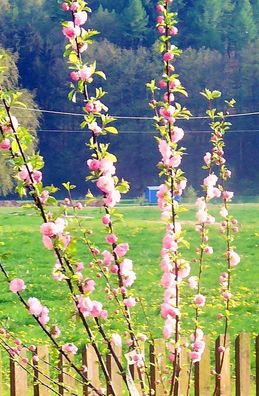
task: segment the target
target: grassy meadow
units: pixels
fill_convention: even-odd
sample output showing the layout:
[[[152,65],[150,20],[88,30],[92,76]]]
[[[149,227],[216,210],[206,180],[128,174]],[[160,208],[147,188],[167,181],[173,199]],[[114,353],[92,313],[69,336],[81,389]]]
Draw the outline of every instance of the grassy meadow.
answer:
[[[11,278],[22,277],[28,286],[23,295],[27,298],[34,295],[50,308],[51,324],[59,323],[65,338],[78,343],[86,342],[85,336],[78,321],[73,318],[74,311],[72,302],[68,304],[66,287],[64,283],[56,282],[51,277],[52,268],[55,261],[52,253],[43,248],[39,231],[40,219],[31,209],[15,208],[0,208],[0,252],[9,254],[3,262]],[[128,256],[133,260],[137,274],[137,280],[134,285],[137,295],[144,298],[145,316],[138,303],[133,315],[136,328],[144,332],[147,321],[151,324],[154,337],[160,337],[162,323],[159,312],[163,291],[159,285],[161,274],[159,263],[159,254],[164,227],[160,221],[159,210],[155,207],[121,207],[120,212],[124,214],[124,220],[116,222],[115,229],[120,238],[119,242],[128,241],[131,247]],[[239,219],[241,231],[236,236],[236,245],[242,261],[234,271],[232,292],[234,296],[231,310],[233,315],[230,330],[233,335],[243,331],[257,333],[259,329],[257,308],[259,283],[259,249],[259,204],[232,204],[232,213]],[[214,255],[206,257],[206,262],[202,280],[202,291],[207,297],[206,309],[201,318],[201,324],[207,332],[215,336],[223,331],[223,323],[215,319],[217,312],[222,311],[222,301],[219,297],[218,276],[225,269],[224,252],[224,242],[217,225],[211,226],[210,243],[214,249]],[[0,305],[0,316],[1,324],[20,334],[24,341],[42,342],[46,341],[25,310],[17,300],[15,295],[9,292],[6,282],[0,273],[1,296]],[[82,224],[93,231],[91,238],[103,251],[106,247],[104,240],[104,230],[100,223],[100,208],[89,208],[80,212]],[[195,208],[187,205],[188,211],[182,214],[183,225],[191,247],[182,253],[190,262],[195,256],[195,251],[198,241],[198,235],[194,230]],[[182,332],[193,328],[192,292],[187,286],[183,288],[181,304],[187,308],[182,316]],[[87,266],[91,259],[86,247],[78,243],[78,258],[85,263],[85,275],[96,276]],[[107,323],[113,330],[123,331],[124,327],[111,308],[110,319]],[[99,286],[93,296],[99,298],[104,285],[102,280],[97,280]],[[219,220],[218,206],[211,206],[211,213]],[[192,263],[192,275],[197,274],[197,264]]]

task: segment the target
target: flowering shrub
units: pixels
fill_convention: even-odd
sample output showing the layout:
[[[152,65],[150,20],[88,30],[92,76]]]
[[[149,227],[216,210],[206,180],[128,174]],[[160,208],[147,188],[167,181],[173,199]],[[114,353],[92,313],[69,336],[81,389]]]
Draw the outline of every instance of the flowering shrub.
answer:
[[[142,395],[153,395],[149,373],[141,346],[142,341],[153,342],[151,328],[146,335],[137,333],[131,310],[142,301],[131,288],[136,278],[132,260],[128,256],[130,252],[129,244],[120,238],[116,230],[115,220],[119,215],[115,208],[129,188],[128,182],[116,176],[116,156],[109,151],[109,145],[102,142],[102,136],[118,133],[103,101],[105,93],[101,88],[92,89],[92,82],[99,78],[106,78],[103,72],[99,71],[95,62],[87,62],[85,55],[97,32],[83,28],[91,11],[84,0],[68,0],[61,5],[68,18],[63,24],[63,34],[67,41],[64,54],[70,70],[70,91],[68,97],[72,102],[81,101],[84,113],[81,128],[87,131],[89,138],[87,145],[92,152],[86,163],[90,173],[86,180],[92,182],[102,195],[103,213],[99,222],[106,232],[105,240],[106,247],[103,251],[92,241],[91,237],[81,224],[78,213],[84,205],[73,200],[73,185],[69,182],[62,184],[68,193],[62,208],[55,208],[55,187],[44,186],[42,172],[44,162],[39,154],[28,152],[28,146],[33,138],[12,114],[12,107],[19,104],[19,93],[0,91],[3,107],[0,111],[0,149],[6,153],[6,158],[12,163],[17,183],[17,191],[21,197],[28,196],[34,201],[33,206],[43,219],[39,230],[44,247],[53,252],[54,264],[52,276],[54,281],[66,283],[78,319],[86,333],[87,340],[95,350],[103,374],[110,387],[110,394],[115,396],[116,392],[108,371],[101,346],[103,342],[112,356],[129,394],[135,395],[139,394],[131,375],[129,365],[135,366]],[[217,318],[225,320],[225,341],[220,347],[222,354],[221,369],[223,364],[231,298],[231,270],[241,261],[233,245],[233,234],[238,231],[237,221],[229,214],[229,204],[234,194],[227,190],[227,181],[231,175],[224,157],[224,135],[229,126],[225,119],[225,114],[214,109],[207,111],[210,118],[212,150],[204,155],[204,168],[208,174],[202,183],[203,195],[197,199],[196,231],[200,233],[200,244],[197,249],[198,277],[190,276],[191,265],[184,257],[184,251],[188,245],[180,221],[182,208],[175,199],[182,195],[188,181],[180,166],[186,150],[180,145],[185,133],[177,124],[177,119],[188,119],[191,113],[174,100],[178,94],[188,95],[174,70],[173,60],[182,53],[171,41],[177,33],[175,14],[170,11],[170,0],[160,0],[157,6],[157,29],[160,36],[160,49],[163,66],[163,73],[159,82],[152,81],[148,85],[152,95],[150,105],[155,112],[154,121],[158,134],[156,138],[161,158],[158,166],[162,180],[157,196],[162,220],[165,224],[165,234],[162,241],[161,256],[161,266],[162,272],[161,285],[164,290],[164,297],[160,307],[160,312],[164,322],[162,333],[167,342],[169,374],[163,378],[164,394],[171,395],[176,394],[181,367],[181,350],[184,342],[181,337],[182,320],[181,303],[182,289],[187,286],[196,291],[193,300],[195,326],[190,338],[190,379],[193,363],[200,361],[205,347],[202,330],[199,326],[199,314],[206,306],[206,296],[202,289],[202,278],[205,256],[213,254],[213,247],[209,245],[209,227],[216,219],[209,214],[207,203],[215,198],[222,199],[220,231],[226,240],[226,271],[220,275],[221,294],[225,307],[225,314],[219,313]],[[106,395],[104,388],[97,389],[87,377],[87,372],[72,361],[69,354],[77,354],[79,347],[68,341],[62,345],[57,342],[61,331],[57,324],[50,326],[51,316],[48,308],[35,297],[23,298],[28,289],[23,279],[10,279],[1,263],[0,268],[9,284],[10,291],[14,293],[60,353],[66,358],[74,371],[96,394]],[[92,256],[88,272],[78,256],[75,247],[79,241],[75,233],[71,232],[69,219],[66,215],[68,205],[73,208],[80,238]],[[110,332],[109,325],[118,317],[122,318],[125,337]],[[106,296],[102,302],[93,297],[96,288],[102,288],[104,280]],[[122,362],[116,353],[115,346],[123,343],[128,350]],[[203,94],[210,102],[221,95],[218,91],[205,90]],[[21,348],[9,347],[9,353],[14,357],[19,355]],[[86,195],[86,204],[90,204],[94,197],[90,189]],[[232,107],[235,102],[231,101],[226,104]],[[111,317],[115,307],[116,316]]]

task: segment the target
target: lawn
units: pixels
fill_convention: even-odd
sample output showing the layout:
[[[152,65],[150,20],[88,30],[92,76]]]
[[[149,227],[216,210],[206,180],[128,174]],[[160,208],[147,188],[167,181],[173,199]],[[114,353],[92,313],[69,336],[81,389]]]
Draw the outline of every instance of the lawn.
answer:
[[[61,324],[64,336],[69,337],[78,342],[78,338],[82,339],[82,333],[78,329],[79,323],[73,320],[67,320],[73,316],[73,304],[69,308],[66,303],[67,291],[65,285],[54,281],[51,277],[51,272],[54,262],[52,253],[45,250],[42,245],[39,230],[40,220],[32,210],[20,208],[0,208],[0,230],[1,252],[11,253],[5,261],[5,265],[11,277],[21,277],[26,281],[27,289],[24,293],[25,297],[34,296],[42,300],[51,310],[51,322]],[[162,298],[162,291],[159,285],[161,273],[159,265],[159,253],[164,226],[160,221],[158,208],[154,207],[124,207],[119,210],[124,214],[124,220],[116,222],[115,229],[121,241],[129,241],[130,247],[129,257],[133,259],[138,278],[134,286],[138,294],[146,299],[146,313],[149,321],[154,322],[153,330],[155,338],[161,335],[161,321],[159,315],[159,308]],[[234,296],[232,311],[233,315],[230,332],[234,334],[244,331],[254,333],[258,332],[258,315],[256,311],[256,304],[258,300],[259,258],[258,246],[259,238],[259,205],[253,204],[240,205],[236,204],[232,206],[232,212],[239,220],[241,224],[241,231],[236,237],[236,246],[242,260],[234,272],[232,292]],[[216,314],[222,307],[222,301],[217,298],[219,294],[218,279],[219,273],[225,270],[224,251],[224,242],[218,231],[218,224],[211,227],[210,240],[215,252],[211,257],[206,257],[206,269],[204,273],[202,285],[203,291],[207,298],[207,308],[201,318],[201,324],[213,335],[219,334],[222,330],[222,323],[215,320]],[[36,342],[42,335],[34,325],[32,319],[20,305],[13,294],[8,291],[8,286],[1,276],[1,290],[0,313],[1,323],[21,334],[23,338]],[[104,231],[100,224],[100,208],[90,208],[80,212],[81,220],[85,226],[94,231],[91,237],[102,250],[106,248],[104,241]],[[194,229],[195,208],[189,205],[188,212],[182,214],[183,224],[186,231],[186,237],[190,242],[190,248],[184,252],[184,257],[191,261],[195,256],[195,249],[197,245],[198,236]],[[186,286],[182,292],[181,304],[187,308],[182,318],[182,329],[188,329],[192,328],[191,291]],[[78,257],[87,265],[90,261],[90,257],[85,246],[78,245]],[[140,330],[145,323],[144,314],[137,308],[134,313],[136,325]],[[114,329],[123,327],[118,320],[112,320],[109,324]],[[217,206],[211,206],[211,213],[219,219]],[[192,264],[192,275],[197,273],[197,264]],[[100,294],[97,289],[95,293],[97,299]],[[102,289],[102,279],[100,285]]]

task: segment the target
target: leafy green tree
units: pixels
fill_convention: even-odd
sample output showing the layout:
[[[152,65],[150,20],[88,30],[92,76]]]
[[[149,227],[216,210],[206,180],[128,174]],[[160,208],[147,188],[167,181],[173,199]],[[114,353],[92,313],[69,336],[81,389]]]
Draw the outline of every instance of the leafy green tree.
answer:
[[[4,58],[0,58],[0,67],[5,69],[5,72],[1,76],[0,85],[5,89],[11,90],[17,88],[19,76],[16,64],[17,60],[16,56],[6,52],[6,56]],[[0,152],[0,195],[5,196],[11,192],[14,185],[10,166],[3,157],[4,154]],[[32,133],[36,136],[36,130],[39,125],[38,118],[39,120],[40,113],[38,113],[27,111],[22,111],[18,109],[13,109],[12,114],[17,116],[19,120],[25,127],[30,129]],[[33,96],[30,92],[26,90],[22,90],[21,101],[25,103],[29,108],[37,108],[34,101]],[[3,54],[4,50],[0,47],[0,53]],[[34,142],[34,148],[37,143],[37,138]]]
[[[110,10],[104,8],[101,4],[98,9],[90,18],[88,26],[94,28],[98,27],[98,31],[100,32],[100,37],[102,40],[105,38],[111,42],[117,44],[121,44],[121,34],[123,27],[121,19],[119,15],[114,10],[108,11]],[[107,28],[108,26],[113,28]]]
[[[122,32],[122,37],[124,37],[131,46],[137,46],[142,44],[148,32],[148,25],[149,19],[141,0],[132,0],[127,8],[123,12],[123,20],[124,28]]]
[[[241,49],[245,45],[255,39],[257,35],[257,29],[255,23],[254,15],[252,6],[249,0],[238,0],[234,11],[232,16],[232,20],[229,31],[230,32],[229,37],[229,42],[228,44],[230,48],[236,50]]]

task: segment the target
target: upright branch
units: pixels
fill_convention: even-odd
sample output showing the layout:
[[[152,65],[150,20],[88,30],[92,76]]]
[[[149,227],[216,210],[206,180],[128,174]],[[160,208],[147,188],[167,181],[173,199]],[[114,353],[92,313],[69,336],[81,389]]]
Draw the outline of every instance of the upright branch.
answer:
[[[170,381],[169,391],[165,391],[168,395],[176,394],[178,387],[178,382],[180,371],[180,350],[181,346],[180,333],[180,292],[183,279],[187,277],[190,271],[190,264],[182,258],[181,247],[186,246],[178,218],[180,208],[178,202],[186,185],[186,179],[183,171],[179,168],[185,149],[178,144],[184,138],[184,131],[176,125],[176,120],[182,118],[189,118],[190,112],[175,101],[175,94],[179,93],[187,95],[175,71],[173,64],[174,58],[180,55],[181,51],[170,42],[178,32],[176,25],[176,14],[169,10],[171,1],[160,1],[157,5],[157,29],[160,36],[160,50],[163,62],[163,72],[162,77],[157,86],[154,80],[147,85],[152,94],[150,105],[155,112],[155,126],[159,136],[155,138],[162,158],[158,165],[160,175],[164,180],[159,189],[157,196],[162,218],[166,225],[166,231],[161,252],[161,266],[163,273],[161,284],[165,290],[163,303],[161,307],[161,314],[165,321],[163,332],[164,337],[168,340],[169,358],[173,364],[172,374]],[[157,91],[162,91],[162,97],[158,97]]]

